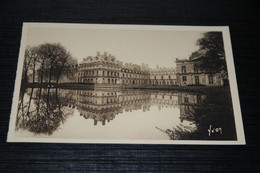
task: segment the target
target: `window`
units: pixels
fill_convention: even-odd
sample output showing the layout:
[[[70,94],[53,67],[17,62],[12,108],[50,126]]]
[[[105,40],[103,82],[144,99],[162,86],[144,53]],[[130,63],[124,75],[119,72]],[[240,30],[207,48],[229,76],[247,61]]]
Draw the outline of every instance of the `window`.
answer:
[[[181,69],[181,71],[182,73],[186,73],[186,66],[182,66]]]
[[[194,66],[194,73],[198,73],[198,65],[196,63]]]
[[[213,84],[214,83],[213,79],[213,75],[210,75],[208,76],[209,80],[209,84]]]
[[[188,96],[186,94],[184,97],[184,103],[188,103]]]
[[[161,79],[163,79],[163,76],[161,76]]]
[[[186,82],[187,80],[186,76],[182,76],[183,81]]]
[[[195,76],[195,84],[197,85],[201,84],[199,82],[199,76]]]
[[[171,79],[170,75],[169,78],[170,79]]]
[[[197,103],[200,104],[201,102],[201,95],[197,95]]]

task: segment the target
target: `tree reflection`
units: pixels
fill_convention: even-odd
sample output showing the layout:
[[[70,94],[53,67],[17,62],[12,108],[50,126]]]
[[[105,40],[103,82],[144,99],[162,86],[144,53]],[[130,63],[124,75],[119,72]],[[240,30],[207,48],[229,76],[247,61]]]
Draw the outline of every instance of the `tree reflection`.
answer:
[[[236,140],[236,134],[234,120],[232,105],[230,94],[229,90],[222,89],[222,91],[211,91],[203,101],[194,105],[189,109],[187,111],[187,115],[186,119],[187,119],[197,127],[192,130],[179,126],[171,128],[164,131],[172,140]],[[210,127],[214,127],[223,129],[221,133],[213,132],[215,131],[209,133]]]
[[[16,123],[16,130],[23,129],[38,135],[39,134],[52,135],[67,118],[70,114],[71,116],[73,110],[65,106],[67,101],[66,97],[61,99],[57,89],[46,88],[48,89],[40,88],[28,88],[23,90],[22,88],[18,106],[18,111]]]

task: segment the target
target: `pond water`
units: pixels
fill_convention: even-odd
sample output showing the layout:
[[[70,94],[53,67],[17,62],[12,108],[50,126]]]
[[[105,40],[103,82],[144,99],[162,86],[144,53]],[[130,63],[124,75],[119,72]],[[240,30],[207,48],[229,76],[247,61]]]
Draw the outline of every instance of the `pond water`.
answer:
[[[21,90],[20,94],[16,124],[15,136],[21,138],[49,138],[72,139],[112,139],[129,140],[133,139],[138,140],[236,140],[236,136],[233,111],[229,92],[227,92],[223,89],[212,93],[206,93],[202,91],[193,92],[181,91],[143,90],[98,89],[92,90],[58,89],[60,88],[28,88]]]

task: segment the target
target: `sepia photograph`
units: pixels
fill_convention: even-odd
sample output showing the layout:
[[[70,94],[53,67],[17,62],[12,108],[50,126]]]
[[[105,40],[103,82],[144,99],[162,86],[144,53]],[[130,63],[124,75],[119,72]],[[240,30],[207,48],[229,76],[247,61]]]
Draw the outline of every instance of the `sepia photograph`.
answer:
[[[24,23],[23,27],[11,114],[7,142],[93,143],[160,144],[198,144],[221,145],[245,145],[245,140],[232,52],[229,30],[228,26],[170,26],[136,25],[72,24],[48,23]]]

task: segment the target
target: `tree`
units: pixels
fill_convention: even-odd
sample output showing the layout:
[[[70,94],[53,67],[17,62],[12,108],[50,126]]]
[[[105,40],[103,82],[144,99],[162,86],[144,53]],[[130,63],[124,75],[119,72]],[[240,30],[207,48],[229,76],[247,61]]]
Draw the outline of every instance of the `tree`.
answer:
[[[220,32],[208,32],[204,33],[203,37],[197,40],[197,45],[199,46],[199,50],[191,54],[190,59],[196,59],[200,60],[200,64],[199,65],[201,70],[204,71],[214,73],[227,73],[227,68],[226,64],[224,47],[222,33]]]
[[[41,56],[43,60],[44,64],[46,64],[46,69],[44,69],[48,71],[48,83],[51,83],[52,79],[55,78],[56,73],[53,73],[54,69],[57,69],[59,65],[59,62],[66,58],[68,53],[66,50],[61,44],[57,43],[52,44],[48,43],[46,43],[39,46],[39,53],[43,56]],[[43,75],[45,74],[46,76],[46,73],[42,73]],[[45,68],[44,66],[41,68]]]
[[[192,124],[196,126],[196,130],[192,131],[182,128],[179,126],[168,129],[164,132],[169,136],[170,139],[175,140],[236,140],[236,131],[234,117],[234,113],[232,107],[232,102],[230,92],[227,90],[214,90],[207,94],[205,99],[201,103],[196,105],[192,105],[192,109],[186,111],[189,120]],[[209,136],[208,130],[211,125],[215,127],[221,127],[223,130],[223,134],[220,135],[215,133]]]
[[[23,76],[22,78],[23,82],[29,82],[28,79],[29,81],[29,76],[32,75],[32,83],[34,83],[35,82],[36,68],[39,55],[38,50],[38,48],[36,47],[27,47],[25,51],[25,56],[23,68]]]
[[[21,92],[16,120],[16,130],[26,130],[35,134],[36,135],[44,134],[47,135],[51,135],[59,129],[60,125],[64,123],[68,117],[73,115],[73,108],[69,108],[67,105],[68,99],[61,98],[61,94],[58,93],[58,89],[31,88],[27,88]],[[29,96],[29,100],[23,99]]]
[[[75,58],[73,58],[69,52],[59,43],[46,43],[38,46],[32,47],[27,47],[25,51],[25,57],[23,69],[23,75],[22,79],[23,83],[33,83],[37,81],[37,79],[39,83],[51,83],[56,82],[57,84],[63,75],[67,76],[71,76],[72,70],[71,66],[76,66],[77,62]]]

